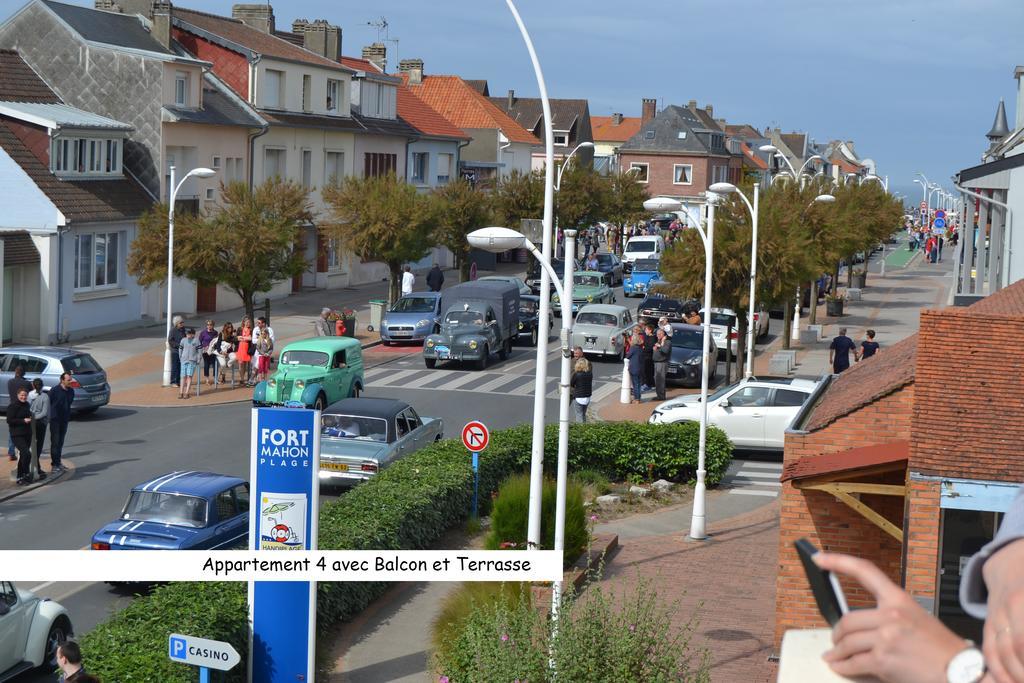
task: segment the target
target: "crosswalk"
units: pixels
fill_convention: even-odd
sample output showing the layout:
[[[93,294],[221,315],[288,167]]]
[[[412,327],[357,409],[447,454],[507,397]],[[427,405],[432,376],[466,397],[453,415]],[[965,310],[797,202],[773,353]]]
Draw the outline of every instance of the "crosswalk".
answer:
[[[434,369],[401,369],[388,365],[368,369],[364,375],[364,381],[370,395],[375,388],[395,388],[443,392],[454,391],[517,396],[533,396],[535,392],[535,378],[533,374],[514,374],[511,367],[502,367],[500,372]],[[620,382],[596,379],[592,401],[597,402],[618,391],[620,387]],[[545,388],[546,398],[558,399],[558,378],[548,378]]]
[[[729,485],[728,493],[739,495],[771,497],[778,497],[781,486],[780,479],[783,467],[781,463],[772,463],[743,460],[736,460],[731,465],[725,483]]]

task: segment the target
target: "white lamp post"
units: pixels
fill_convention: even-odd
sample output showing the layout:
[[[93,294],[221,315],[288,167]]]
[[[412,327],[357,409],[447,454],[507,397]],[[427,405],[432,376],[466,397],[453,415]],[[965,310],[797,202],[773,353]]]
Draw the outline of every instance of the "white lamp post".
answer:
[[[173,283],[174,215],[176,197],[179,190],[190,177],[207,178],[212,177],[216,172],[211,169],[201,167],[192,170],[183,177],[179,183],[175,185],[175,166],[170,166],[169,184],[168,239],[168,264],[165,348],[163,372],[163,386],[169,386],[171,382],[172,351],[167,340],[170,338],[172,321],[172,287]]]
[[[575,156],[580,149],[587,148],[593,148],[594,144],[591,142],[583,142],[578,145],[564,158],[561,166],[558,172],[554,188],[556,192],[560,190],[560,185],[563,173],[569,165],[570,160]]]
[[[551,264],[523,234],[505,227],[487,227],[472,232],[466,237],[472,246],[486,251],[499,252],[525,247],[529,250],[552,279],[561,304],[561,332],[562,352],[559,391],[559,413],[556,508],[554,550],[564,552],[564,534],[567,476],[571,365],[572,361],[571,338],[572,314],[573,270],[567,266],[564,270],[564,283],[559,283],[557,274]],[[560,581],[554,584],[552,594],[552,616],[557,619],[562,587]],[[564,231],[567,255],[574,246],[576,231],[569,228]],[[545,397],[546,376],[535,383],[535,395]]]

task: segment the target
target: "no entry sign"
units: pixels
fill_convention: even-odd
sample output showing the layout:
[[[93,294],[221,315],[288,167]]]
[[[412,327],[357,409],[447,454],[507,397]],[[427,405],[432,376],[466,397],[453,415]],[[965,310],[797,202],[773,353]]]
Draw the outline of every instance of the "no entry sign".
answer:
[[[486,426],[482,422],[476,421],[471,421],[464,426],[461,436],[464,446],[471,452],[477,453],[486,449],[489,441],[489,432]]]

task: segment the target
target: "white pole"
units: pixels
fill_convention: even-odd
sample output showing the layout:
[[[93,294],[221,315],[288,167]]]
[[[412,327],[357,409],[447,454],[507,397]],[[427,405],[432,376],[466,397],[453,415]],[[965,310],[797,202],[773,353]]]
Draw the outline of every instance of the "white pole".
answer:
[[[536,353],[535,387],[531,457],[529,507],[527,536],[528,548],[540,549],[544,445],[545,407],[545,390],[547,375],[547,347],[551,281],[547,270],[542,268],[541,274],[538,331],[539,340]],[[550,263],[552,247],[553,199],[554,183],[554,149],[550,104],[542,71],[533,43],[513,0],[506,0],[528,50],[538,85],[545,125],[545,184],[542,247],[542,257]]]
[[[754,350],[754,343],[757,325],[754,324],[757,265],[758,233],[759,189],[756,183],[753,188],[751,266],[749,298],[747,353],[745,377],[750,378],[752,373]]]
[[[705,246],[705,282],[704,303],[702,375],[701,384],[701,402],[697,480],[694,492],[691,526],[689,537],[694,540],[702,540],[706,538],[705,499],[706,490],[705,479],[706,472],[705,465],[707,423],[707,407],[710,364],[714,359],[709,359],[711,330],[710,321],[712,301],[713,243],[715,206],[714,197],[709,195],[708,200],[708,219]]]
[[[169,195],[168,228],[168,259],[166,321],[166,326],[164,343],[165,347],[163,371],[163,386],[171,386],[171,376],[172,352],[168,341],[171,333],[172,319],[173,250],[174,236],[174,209],[176,194],[175,189],[175,168],[172,164],[169,169],[169,183],[168,187]]]
[[[631,380],[628,368],[629,359],[623,359],[623,367],[620,394],[620,404],[629,404],[631,401]],[[620,341],[620,343],[624,343],[624,341]]]
[[[571,346],[573,274],[568,259],[564,270],[563,295],[560,300],[562,312],[562,324],[561,328],[562,346],[561,372],[559,388],[559,420],[556,492],[556,511],[553,549],[560,554],[564,552],[567,476],[569,419],[570,411],[570,385],[572,366],[572,353]],[[562,591],[562,581],[555,581],[552,590],[552,619],[557,623],[560,602]],[[564,231],[566,254],[572,254],[575,247],[576,230],[569,229]]]

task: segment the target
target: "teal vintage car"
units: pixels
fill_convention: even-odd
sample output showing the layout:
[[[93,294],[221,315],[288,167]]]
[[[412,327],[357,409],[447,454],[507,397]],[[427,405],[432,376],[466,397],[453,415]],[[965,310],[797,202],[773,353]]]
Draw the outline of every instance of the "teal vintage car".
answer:
[[[613,304],[617,300],[610,284],[612,274],[593,271],[580,271],[573,274],[573,298],[571,308],[573,315],[582,307],[591,303]],[[552,306],[556,316],[561,316],[560,297],[556,294],[552,296]]]
[[[364,370],[360,343],[355,339],[347,337],[316,337],[289,343],[282,351],[276,372],[267,380],[256,384],[253,397],[253,405],[257,407],[276,406],[311,408],[321,410],[340,399],[360,396],[364,386]]]

